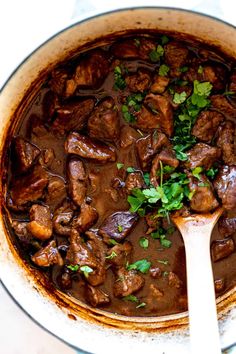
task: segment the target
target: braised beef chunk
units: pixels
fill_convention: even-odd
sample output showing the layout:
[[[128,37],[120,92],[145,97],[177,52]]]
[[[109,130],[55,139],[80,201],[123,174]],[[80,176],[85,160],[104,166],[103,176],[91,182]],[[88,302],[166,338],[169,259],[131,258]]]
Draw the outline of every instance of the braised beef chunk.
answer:
[[[40,150],[34,145],[29,142],[23,138],[19,136],[15,138],[14,143],[14,153],[16,157],[16,164],[19,171],[20,172],[26,172],[33,164],[36,159],[39,155],[40,154]]]
[[[119,136],[120,125],[119,118],[118,110],[113,98],[109,97],[100,102],[88,119],[88,132],[90,137],[104,141],[115,141]]]
[[[117,244],[113,247],[108,250],[106,260],[107,258],[107,261],[115,266],[125,266],[130,259],[130,256],[133,248],[131,243],[128,241],[126,241],[122,244]]]
[[[223,166],[219,171],[215,180],[214,181],[214,187],[217,192],[218,196],[221,200],[223,207],[227,210],[233,210],[236,206],[236,166]]]
[[[151,93],[151,94],[147,95],[144,102],[149,108],[159,116],[159,124],[160,130],[164,133],[169,137],[173,135],[174,125],[173,116],[173,112],[172,107],[169,100],[165,97],[161,95],[155,95]]]
[[[120,211],[122,212],[117,212],[113,214],[112,214],[104,221],[99,229],[99,233],[103,238],[104,242],[108,243],[109,244],[110,239],[113,239],[119,242],[120,241],[127,237],[134,227],[135,226],[138,219],[137,215],[128,211]]]
[[[236,231],[236,218],[234,217],[231,218],[222,216],[219,221],[218,226],[219,233],[224,237],[227,237],[233,235]]]
[[[221,150],[217,147],[213,147],[204,143],[197,143],[193,148],[189,150],[187,154],[189,159],[186,163],[186,167],[192,169],[192,170],[197,167],[202,167],[206,169],[207,170],[211,168],[214,163],[215,162],[219,159],[220,159],[221,154]]]
[[[128,75],[125,80],[127,85],[131,92],[142,92],[147,91],[150,85],[151,79],[150,74],[148,71],[141,69],[134,74]]]
[[[89,228],[95,224],[98,218],[98,214],[95,208],[90,205],[86,203],[81,204],[80,213],[73,221],[73,227],[80,232],[84,232],[89,229]]]
[[[228,239],[213,241],[211,245],[211,252],[212,258],[214,262],[218,261],[226,257],[227,257],[233,253],[235,249],[235,245],[233,239],[231,238],[226,238]]]
[[[62,236],[70,236],[71,230],[72,229],[71,224],[74,213],[73,209],[70,204],[69,205],[66,201],[64,204],[57,209],[54,213],[53,220],[52,219],[53,224],[53,228],[56,233]]]
[[[233,106],[228,100],[225,96],[221,95],[214,95],[210,97],[211,103],[213,108],[217,109],[219,111],[227,117],[236,118],[236,107]]]
[[[69,192],[71,197],[73,201],[77,206],[81,206],[84,201],[86,197],[87,187],[86,178],[87,180],[86,173],[84,167],[83,162],[76,158],[71,158],[68,164],[68,172]]]
[[[201,213],[206,213],[212,211],[217,208],[219,204],[214,194],[214,192],[211,184],[207,177],[203,175],[200,176],[199,179],[193,177],[193,176],[189,175],[189,181],[190,179],[189,186],[190,192],[193,193],[192,197],[190,201],[190,207],[193,211]]]
[[[170,145],[170,143],[166,135],[157,131],[154,131],[153,133],[145,137],[138,140],[137,140],[136,144],[137,152],[142,170],[147,171],[150,165],[152,159],[158,151],[159,151],[164,147],[166,147]]]
[[[63,260],[56,246],[56,244],[55,240],[51,240],[48,245],[42,248],[31,257],[32,260],[37,266],[42,267],[48,267],[54,264],[56,264],[62,266],[63,264]]]
[[[199,139],[199,140],[207,143],[211,143],[211,142],[214,137],[219,126],[223,121],[224,120],[224,116],[220,113],[215,111],[202,111],[198,117],[197,120],[194,125],[192,130],[192,134]]]
[[[109,161],[115,162],[116,158],[116,154],[113,148],[109,147],[106,145],[98,142],[80,134],[76,132],[71,132],[67,138],[65,144],[65,149],[68,154],[74,154],[84,158],[94,160],[97,162],[105,163]]]
[[[109,295],[104,292],[101,290],[90,285],[87,285],[85,289],[85,297],[88,303],[94,307],[103,306],[109,303],[110,301]]]
[[[217,145],[222,151],[222,159],[226,165],[232,165],[236,164],[235,147],[235,124],[231,121],[226,121],[224,125],[219,128],[217,140]]]
[[[45,189],[48,183],[49,177],[48,172],[44,168],[39,165],[36,165],[31,172],[30,171],[27,175],[21,176],[12,180],[11,195],[13,203],[20,206],[26,204],[26,203],[35,201],[39,199],[43,196],[44,189]]]
[[[170,79],[165,76],[155,75],[152,82],[150,89],[150,91],[154,94],[163,94],[166,89],[170,81]]]
[[[125,181],[125,186],[128,193],[132,192],[133,189],[140,188],[144,187],[144,180],[141,172],[138,171],[136,172],[129,173]]]
[[[114,284],[113,289],[114,296],[119,297],[123,297],[128,296],[136,292],[141,289],[144,285],[145,282],[143,277],[140,275],[134,270],[129,270],[129,271],[124,268],[119,268],[117,272],[117,278]]]
[[[171,66],[170,74],[173,78],[175,76],[179,77],[181,73],[180,68],[186,65],[187,59],[189,52],[187,48],[183,45],[177,42],[172,41],[174,42],[167,43],[164,48],[165,48],[165,58],[167,65]]]
[[[72,130],[80,130],[84,128],[87,122],[87,120],[92,111],[94,107],[95,100],[92,98],[69,102],[62,105],[57,109],[56,113],[56,117],[52,125],[53,131],[59,134],[64,136],[68,132]]]
[[[43,240],[49,239],[52,235],[52,226],[51,215],[50,210],[48,206],[46,206],[35,204],[30,209],[30,221],[27,226],[27,228],[34,237]]]
[[[2,160],[3,208],[11,239],[26,263],[37,267],[37,272],[41,271],[46,284],[62,291],[67,295],[93,307],[100,307],[108,312],[130,316],[167,316],[187,310],[187,286],[184,243],[179,230],[171,223],[174,217],[191,217],[197,214],[212,213],[220,208],[225,211],[211,234],[211,248],[216,296],[223,295],[236,284],[235,252],[236,230],[236,159],[235,155],[236,81],[236,69],[235,60],[191,38],[173,33],[163,34],[146,32],[130,34],[124,32],[119,38],[103,38],[96,47],[81,48],[68,59],[52,67],[44,81],[30,93],[31,100],[25,100],[18,110],[19,122],[13,122]],[[201,283],[198,287],[201,293]]]
[[[102,84],[109,70],[109,64],[106,53],[106,52],[98,49],[91,52],[85,57],[80,62],[76,68],[75,72],[73,76],[73,80],[75,84],[75,87],[97,87]]]

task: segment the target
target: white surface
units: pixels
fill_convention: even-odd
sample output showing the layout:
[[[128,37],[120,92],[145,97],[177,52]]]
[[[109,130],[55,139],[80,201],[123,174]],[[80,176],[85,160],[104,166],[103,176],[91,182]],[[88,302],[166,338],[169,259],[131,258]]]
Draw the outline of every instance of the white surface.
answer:
[[[147,1],[137,0],[125,0],[121,1],[115,0],[111,1],[105,0],[75,1],[77,0],[42,0],[38,1],[28,0],[2,0],[0,3],[0,41],[1,45],[0,66],[0,88],[17,65],[36,47],[59,29],[70,23],[71,19],[80,18],[85,16],[91,11],[95,11],[99,5],[99,11],[110,10],[120,6],[124,7],[142,5],[156,5],[182,7],[196,10],[217,16],[236,25],[236,20],[235,16],[236,4],[234,0],[210,0],[206,1],[196,0],[151,0]],[[7,354],[72,354],[74,351],[44,331],[31,321],[13,302],[0,285],[0,353]]]

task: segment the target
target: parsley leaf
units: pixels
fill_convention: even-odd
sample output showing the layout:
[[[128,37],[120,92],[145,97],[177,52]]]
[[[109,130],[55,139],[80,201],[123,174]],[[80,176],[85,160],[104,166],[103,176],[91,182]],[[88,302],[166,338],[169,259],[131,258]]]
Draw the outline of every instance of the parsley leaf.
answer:
[[[214,167],[210,168],[210,169],[206,171],[206,175],[211,179],[215,179],[214,178],[218,172],[218,168],[215,168]]]
[[[134,43],[136,47],[140,47],[140,45],[141,43],[139,38],[134,38]]]
[[[141,303],[135,307],[137,308],[135,309],[141,308],[146,306],[146,304],[147,303],[143,302]]]
[[[94,270],[90,267],[85,265],[86,266],[81,266],[80,269],[81,273],[82,271],[84,275],[87,279],[88,277],[90,272],[91,274],[93,271]]]
[[[161,56],[162,57],[164,54],[164,48],[160,45],[158,45],[155,50],[153,50],[149,53],[149,57],[152,62],[158,62]]]
[[[187,95],[185,91],[181,92],[180,94],[176,92],[175,92],[173,100],[174,103],[179,104],[183,103],[186,99]]]
[[[114,89],[117,90],[122,90],[126,88],[126,83],[122,75],[122,71],[120,66],[116,66],[114,69],[114,81],[115,81],[114,85]]]
[[[188,66],[184,66],[180,68],[180,72],[184,73],[188,71],[189,70]]]
[[[167,65],[163,64],[159,67],[159,68],[158,72],[160,76],[166,76],[168,73],[170,69]]]
[[[168,43],[169,42],[169,38],[165,35],[164,34],[161,38],[162,45],[164,45]]]
[[[169,261],[167,260],[157,260],[157,262],[164,265],[168,265],[169,263]]]
[[[159,239],[160,243],[163,247],[168,248],[171,246],[172,242],[170,240],[166,239],[166,230],[164,230],[161,226],[160,228],[155,231],[156,232],[151,233],[151,237],[154,239]]]
[[[119,169],[123,168],[124,164],[123,163],[119,163],[119,161],[116,165],[118,170],[121,170]]]
[[[131,167],[127,167],[126,171],[129,173],[131,173],[135,171],[135,168]]]
[[[149,270],[151,266],[151,262],[150,262],[145,259],[141,259],[143,260],[139,260],[131,264],[128,264],[127,266],[127,270],[137,270],[144,274],[145,272],[146,274],[148,270]]]
[[[79,265],[75,264],[77,265],[67,265],[67,268],[70,269],[70,270],[75,272],[78,271],[79,267]]]
[[[116,252],[112,251],[112,253],[104,258],[108,259],[112,259],[116,257],[117,257],[117,256]]]
[[[112,245],[116,245],[119,243],[113,239],[109,239],[109,243]]]
[[[147,249],[149,245],[149,240],[147,238],[143,237],[139,239],[139,244],[142,248]]]
[[[124,119],[129,123],[134,123],[135,121],[135,112],[136,112],[140,111],[142,104],[143,101],[145,97],[145,94],[143,93],[136,93],[138,94],[133,94],[127,97],[126,100],[125,104],[124,105],[123,104],[121,109],[123,114]]]
[[[123,230],[123,226],[122,225],[118,225],[117,228],[119,233],[121,233]]]
[[[201,74],[203,73],[203,68],[200,64],[198,68],[198,73]]]
[[[201,180],[200,172],[201,174],[203,172],[203,168],[201,167],[197,167],[192,170],[192,175],[199,180]]]
[[[139,302],[139,300],[136,296],[132,295],[128,295],[128,296],[123,297],[123,300],[131,301],[132,302],[137,302],[135,303]]]

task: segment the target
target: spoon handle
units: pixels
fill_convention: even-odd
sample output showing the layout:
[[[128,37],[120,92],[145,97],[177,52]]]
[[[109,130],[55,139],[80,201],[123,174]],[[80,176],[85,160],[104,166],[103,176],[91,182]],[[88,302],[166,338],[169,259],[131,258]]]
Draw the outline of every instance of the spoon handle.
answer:
[[[221,353],[218,327],[214,285],[209,243],[210,244],[211,229],[210,231],[207,227],[198,227],[200,226],[191,228],[188,235],[185,230],[184,240],[186,252],[187,272],[187,286],[188,290],[190,327],[191,351],[192,354],[208,353],[209,354],[217,354]]]

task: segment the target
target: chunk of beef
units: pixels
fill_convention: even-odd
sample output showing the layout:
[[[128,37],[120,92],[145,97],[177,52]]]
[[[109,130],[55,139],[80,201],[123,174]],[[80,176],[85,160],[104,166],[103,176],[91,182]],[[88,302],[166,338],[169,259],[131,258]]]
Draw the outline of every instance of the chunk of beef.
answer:
[[[227,117],[229,117],[236,118],[236,108],[230,104],[230,103],[225,96],[221,95],[214,95],[210,97],[212,107],[218,110]]]
[[[113,98],[109,97],[99,103],[98,105],[90,116],[88,122],[88,133],[91,138],[95,138],[100,140],[111,141],[115,141],[118,137],[120,128],[118,111]]]
[[[169,272],[168,275],[168,282],[169,286],[174,287],[178,289],[182,287],[182,282],[177,275],[173,272]]]
[[[55,158],[55,154],[53,149],[51,148],[47,149],[42,150],[41,155],[39,159],[39,163],[43,166],[46,167],[50,167]]]
[[[49,176],[48,172],[42,167],[40,165],[36,165],[31,172],[26,175],[13,179],[12,183],[11,192],[12,202],[16,205],[22,206],[28,202],[32,202],[37,200],[43,196],[44,190],[48,184]]]
[[[171,41],[172,42],[166,44],[164,48],[165,50],[165,55],[164,53],[166,65],[167,64],[171,67],[170,74],[171,77],[180,76],[181,73],[179,69],[186,64],[189,51],[188,51],[187,47],[184,46],[177,42]]]
[[[136,292],[141,289],[144,285],[145,282],[143,277],[136,272],[135,270],[131,270],[129,271],[122,267],[122,268],[118,269],[117,274],[117,278],[114,284],[113,289],[114,296],[119,297],[123,297],[128,296]]]
[[[51,78],[49,82],[49,85],[52,91],[58,95],[61,96],[63,96],[65,92],[66,81],[67,81],[69,75],[68,74],[66,70],[62,69],[54,69],[51,74]]]
[[[30,221],[27,226],[27,228],[34,237],[43,240],[49,239],[52,235],[52,226],[51,215],[50,210],[48,206],[46,206],[35,204],[30,209]]]
[[[229,217],[222,216],[219,221],[218,224],[218,228],[219,232],[223,237],[227,237],[233,235],[236,231],[236,217],[229,218]]]
[[[62,203],[62,202],[66,197],[67,196],[66,189],[65,181],[61,177],[57,176],[50,176],[49,181],[47,188],[47,191],[45,200],[48,205],[56,207],[60,204]]]
[[[160,169],[160,161],[164,164],[162,165],[167,165],[172,167],[177,168],[179,164],[179,160],[176,157],[174,150],[170,148],[167,148],[163,150],[157,155],[156,155],[152,162],[152,165],[150,175],[150,180],[151,182],[155,187],[158,186],[158,182],[160,175],[159,177],[158,172]]]
[[[232,210],[236,208],[236,166],[223,166],[219,171],[214,182],[214,187],[217,192],[219,198],[221,199],[223,207],[227,210]]]
[[[97,49],[90,52],[87,56],[82,59],[76,68],[75,72],[72,78],[75,84],[75,87],[99,87],[105,79],[108,74],[109,70],[109,62],[107,58],[107,53],[102,50]]]
[[[87,190],[87,186],[86,179],[87,181],[86,173],[84,167],[83,162],[76,158],[71,158],[68,164],[68,174],[69,192],[71,197],[73,201],[77,206],[81,206],[85,199]]]
[[[63,260],[56,246],[56,244],[55,240],[51,240],[48,245],[42,248],[31,257],[32,261],[38,266],[41,267],[48,267],[54,264],[61,266],[63,265]]]
[[[138,172],[135,172],[129,173],[125,181],[125,187],[128,193],[131,193],[133,189],[142,188],[143,188],[145,184],[144,181],[142,173],[137,171]]]
[[[233,73],[230,77],[230,79],[229,90],[231,92],[236,92],[236,71],[235,69]]]
[[[72,286],[72,282],[71,275],[69,269],[65,267],[65,268],[62,273],[57,276],[57,281],[61,288],[65,290],[67,290],[71,288]]]
[[[76,132],[71,132],[67,138],[65,144],[65,148],[66,152],[70,154],[74,154],[84,158],[93,160],[97,162],[105,163],[109,161],[115,162],[116,158],[116,154],[113,148],[106,145],[98,142],[80,134]]]
[[[136,130],[131,127],[127,125],[126,125],[121,128],[120,142],[120,147],[122,148],[126,148],[133,144],[136,141],[139,136],[139,134]]]
[[[32,240],[32,236],[29,232],[27,228],[28,222],[25,222],[14,220],[11,225],[14,230],[14,231],[16,235],[19,239],[19,240],[25,244],[30,244]]]
[[[128,241],[126,241],[122,244],[117,244],[113,247],[109,249],[107,253],[107,257],[106,257],[109,262],[115,266],[125,266],[128,261],[130,260],[130,256],[133,248],[131,243]]]
[[[140,59],[145,60],[150,60],[150,53],[154,50],[156,50],[157,45],[155,40],[150,38],[140,38],[137,40],[134,39],[135,43],[139,50],[139,55]]]
[[[170,143],[168,139],[165,134],[162,133],[157,131],[154,131],[153,133],[145,137],[138,140],[137,140],[136,144],[137,152],[139,159],[140,164],[143,171],[148,171],[149,167],[150,167],[151,161],[156,154],[164,147],[170,146]]]
[[[147,91],[150,85],[151,79],[150,73],[146,70],[143,69],[139,69],[136,73],[129,75],[125,78],[126,83],[128,87],[131,92],[142,92]]]
[[[44,121],[48,122],[51,121],[52,118],[55,112],[55,111],[59,104],[59,100],[57,94],[51,90],[47,91],[43,98],[42,107],[43,113],[43,117]]]
[[[150,268],[149,272],[151,277],[155,279],[157,279],[161,277],[162,276],[162,272],[160,268],[156,267],[151,267],[153,268]]]
[[[53,224],[53,228],[56,233],[62,236],[70,236],[71,230],[72,229],[71,224],[74,212],[71,206],[66,202],[54,212],[53,221],[52,219]]]
[[[89,229],[89,228],[95,224],[98,218],[98,214],[95,208],[90,205],[86,203],[81,204],[80,213],[73,221],[73,228],[74,228],[80,232],[84,232]]]
[[[235,147],[235,124],[231,121],[226,121],[224,125],[219,128],[218,133],[216,144],[222,151],[222,158],[225,164],[229,165],[233,165],[236,164]]]
[[[193,169],[200,166],[206,169],[207,170],[211,168],[215,161],[216,161],[220,158],[221,154],[221,150],[219,148],[210,146],[204,143],[197,143],[196,145],[187,152],[188,158],[189,159],[185,164],[187,168]]]
[[[155,75],[151,85],[150,90],[153,94],[163,94],[166,89],[170,81],[170,79],[168,77],[164,76]]]
[[[213,64],[215,65],[205,65],[203,66],[202,79],[201,81],[205,81],[210,82],[215,90],[220,90],[224,89],[225,85],[225,76],[226,72],[225,68],[221,65]]]
[[[60,135],[64,136],[68,132],[72,130],[79,130],[83,129],[86,123],[88,118],[92,111],[94,107],[95,102],[93,98],[88,98],[86,99],[73,101],[65,103],[58,108],[56,112],[56,117],[53,122],[52,127],[53,131]]]
[[[214,192],[212,186],[210,182],[205,175],[200,175],[200,180],[188,174],[189,180],[190,180],[189,185],[190,192],[193,192],[193,195],[190,201],[190,207],[193,211],[202,213],[206,213],[212,211],[217,208],[219,204],[214,194]]]
[[[26,172],[33,164],[36,159],[39,155],[40,154],[40,150],[34,145],[30,143],[26,140],[23,138],[19,136],[17,136],[14,140],[14,154],[16,158],[16,166],[14,163],[14,169],[17,165],[17,170],[20,172]]]
[[[146,234],[148,234],[152,233],[152,232],[157,230],[157,229],[160,225],[160,220],[158,216],[157,217],[157,212],[153,211],[155,212],[151,212],[145,215],[145,220],[148,227],[148,231],[147,229]]]
[[[109,295],[108,295],[104,292],[101,290],[90,285],[86,285],[84,295],[85,298],[88,303],[94,307],[104,306],[105,305],[109,303],[110,301]]]
[[[135,127],[136,127],[144,131],[149,131],[160,127],[160,115],[156,113],[154,113],[149,109],[147,109],[143,104],[141,108],[138,112],[136,112],[134,113],[135,119]]]
[[[139,47],[138,47],[133,39],[127,39],[116,43],[112,45],[111,50],[114,56],[121,59],[134,59],[139,57]]]
[[[168,137],[172,136],[174,130],[173,113],[172,107],[170,102],[165,96],[159,95],[155,95],[151,93],[151,94],[147,95],[144,102],[151,110],[157,112],[157,113],[159,117],[159,124],[160,128],[164,134],[165,133]]]
[[[192,130],[192,134],[200,140],[207,143],[210,143],[214,137],[219,126],[223,121],[224,120],[224,116],[220,113],[219,112],[206,110],[207,111],[202,111],[198,117],[194,125]]]
[[[99,230],[99,234],[103,237],[104,242],[109,243],[110,238],[111,239],[115,239],[117,242],[121,241],[130,234],[130,233],[135,226],[138,219],[137,215],[128,211],[120,211],[122,212],[117,212],[110,215],[102,224]]]
[[[223,278],[219,278],[221,279],[216,279],[214,282],[215,289],[216,293],[222,292],[225,288],[225,282]]]
[[[213,261],[215,262],[227,257],[233,253],[235,249],[235,245],[233,239],[231,238],[226,238],[228,239],[213,241],[211,245],[211,253]]]

